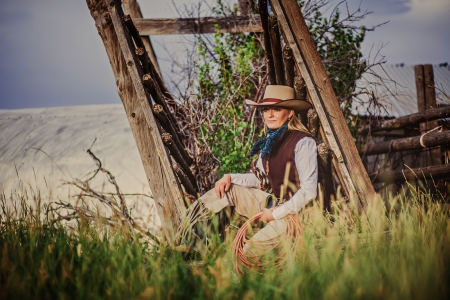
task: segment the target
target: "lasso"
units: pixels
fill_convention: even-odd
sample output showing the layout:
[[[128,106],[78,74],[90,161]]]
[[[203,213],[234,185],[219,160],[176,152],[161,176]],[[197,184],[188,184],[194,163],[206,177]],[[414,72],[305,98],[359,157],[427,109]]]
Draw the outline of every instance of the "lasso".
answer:
[[[262,212],[260,212],[245,222],[238,231],[232,245],[233,253],[233,264],[236,271],[239,275],[243,275],[245,269],[254,269],[260,271],[264,270],[266,266],[272,263],[280,270],[289,257],[289,254],[295,254],[297,253],[296,249],[300,246],[302,234],[301,225],[300,221],[297,215],[290,215],[286,216],[286,228],[276,236],[267,240],[253,241],[246,237],[249,228],[260,219]],[[260,259],[271,251],[275,251],[277,254],[273,260],[268,259],[263,261]],[[247,244],[256,250],[263,250],[261,251],[256,251],[258,254],[251,253],[245,249],[246,244]]]

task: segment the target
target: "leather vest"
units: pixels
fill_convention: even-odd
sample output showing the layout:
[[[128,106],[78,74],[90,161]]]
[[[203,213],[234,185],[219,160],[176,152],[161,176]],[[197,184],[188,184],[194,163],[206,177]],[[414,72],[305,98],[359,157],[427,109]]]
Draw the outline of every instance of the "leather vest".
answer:
[[[290,199],[300,187],[300,183],[298,174],[295,163],[295,147],[300,140],[306,136],[312,137],[310,134],[299,131],[292,131],[288,130],[282,137],[273,147],[270,155],[265,155],[262,159],[263,166],[271,187],[272,189],[272,194],[283,202]]]

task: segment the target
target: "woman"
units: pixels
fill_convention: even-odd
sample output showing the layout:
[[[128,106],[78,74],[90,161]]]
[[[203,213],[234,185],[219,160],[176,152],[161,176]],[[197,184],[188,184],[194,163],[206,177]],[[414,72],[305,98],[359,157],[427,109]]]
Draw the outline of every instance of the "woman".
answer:
[[[208,244],[208,234],[212,223],[220,233],[233,216],[239,216],[249,218],[262,211],[261,221],[269,223],[251,239],[256,241],[275,237],[286,225],[285,215],[297,213],[317,196],[317,181],[318,175],[316,141],[296,117],[296,113],[312,107],[306,100],[295,99],[293,89],[287,86],[275,85],[270,85],[266,88],[262,103],[246,100],[246,104],[262,108],[264,120],[266,136],[255,143],[251,151],[250,156],[260,152],[257,162],[252,164],[252,173],[244,174],[226,174],[215,184],[215,188],[207,192],[190,207],[180,227],[179,234],[180,242],[201,252],[205,250],[204,246]]]

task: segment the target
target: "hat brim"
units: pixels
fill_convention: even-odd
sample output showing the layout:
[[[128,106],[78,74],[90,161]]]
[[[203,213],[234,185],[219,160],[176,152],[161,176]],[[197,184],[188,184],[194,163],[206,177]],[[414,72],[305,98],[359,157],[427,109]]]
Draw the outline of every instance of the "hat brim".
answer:
[[[246,98],[245,103],[248,105],[259,107],[271,106],[276,107],[281,107],[295,110],[296,111],[302,111],[307,110],[312,108],[312,104],[304,100],[295,99],[287,100],[278,103],[274,102],[269,102],[257,103],[251,100],[247,99]]]

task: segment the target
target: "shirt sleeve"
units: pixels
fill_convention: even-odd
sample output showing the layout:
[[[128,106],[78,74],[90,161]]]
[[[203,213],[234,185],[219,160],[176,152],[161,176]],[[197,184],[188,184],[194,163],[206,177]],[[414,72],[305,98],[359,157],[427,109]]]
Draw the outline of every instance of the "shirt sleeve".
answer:
[[[253,173],[246,173],[244,174],[230,174],[231,178],[231,183],[234,184],[240,185],[245,187],[254,188],[259,188],[260,186],[260,182],[257,178]]]
[[[293,196],[293,197],[272,211],[274,219],[279,219],[284,217],[289,214],[297,213],[307,204],[313,199],[317,197],[318,166],[317,159],[317,146],[315,140],[310,137],[305,137],[297,143],[295,150],[295,164],[299,176],[300,188]]]
[[[239,185],[246,187],[255,188],[260,188],[260,182],[258,178],[252,173],[246,173],[244,174],[230,174],[231,178],[231,183]],[[261,156],[260,155],[257,161],[256,166],[257,167],[264,172]]]

